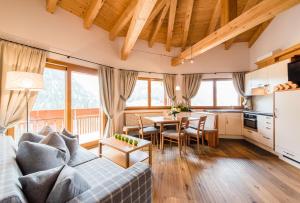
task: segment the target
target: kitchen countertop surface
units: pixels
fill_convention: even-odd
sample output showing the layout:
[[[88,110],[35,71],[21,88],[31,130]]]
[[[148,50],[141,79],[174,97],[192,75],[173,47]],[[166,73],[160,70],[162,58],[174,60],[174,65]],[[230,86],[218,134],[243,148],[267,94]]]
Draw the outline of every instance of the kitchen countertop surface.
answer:
[[[206,109],[208,110],[203,110],[207,112],[218,113],[249,113],[257,115],[272,116],[273,116],[273,113],[261,112],[251,110],[239,109]]]

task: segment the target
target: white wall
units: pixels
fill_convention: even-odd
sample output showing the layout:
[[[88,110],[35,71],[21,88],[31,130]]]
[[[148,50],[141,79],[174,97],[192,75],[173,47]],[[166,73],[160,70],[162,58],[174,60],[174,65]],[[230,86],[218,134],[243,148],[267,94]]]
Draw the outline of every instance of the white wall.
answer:
[[[86,59],[118,68],[131,69],[149,71],[175,73],[214,72],[241,71],[249,70],[249,52],[245,43],[240,43],[235,45],[229,50],[224,50],[223,46],[220,46],[203,54],[195,59],[195,63],[182,65],[175,67],[170,66],[171,57],[176,55],[180,50],[173,48],[171,53],[165,52],[164,45],[160,44],[155,44],[154,48],[150,49],[145,41],[138,40],[127,61],[120,60],[120,51],[124,38],[119,38],[113,42],[108,39],[108,32],[96,26],[92,26],[90,30],[84,29],[82,19],[60,8],[53,14],[46,12],[45,5],[46,0],[0,0],[0,36],[6,38],[29,44],[50,50],[66,53],[66,54]],[[66,57],[52,56],[51,57],[62,60],[67,61]],[[91,64],[83,64],[85,65],[92,66]]]
[[[265,55],[274,50],[279,49],[285,49],[290,47],[300,42],[300,4],[282,13],[276,17],[258,39],[254,45],[250,49],[250,66],[252,69],[256,68],[255,62],[257,61],[257,58]]]

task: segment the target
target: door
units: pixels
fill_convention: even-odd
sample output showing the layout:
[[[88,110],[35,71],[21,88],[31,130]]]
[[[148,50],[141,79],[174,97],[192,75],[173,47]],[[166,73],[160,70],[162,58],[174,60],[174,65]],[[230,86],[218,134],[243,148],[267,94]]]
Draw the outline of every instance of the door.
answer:
[[[270,72],[270,88],[273,92],[275,86],[276,87],[279,84],[288,82],[288,69],[287,65],[290,61],[290,59],[288,59],[274,64],[269,67],[271,67]]]
[[[226,135],[234,135],[241,136],[242,134],[242,114],[240,113],[226,113]]]

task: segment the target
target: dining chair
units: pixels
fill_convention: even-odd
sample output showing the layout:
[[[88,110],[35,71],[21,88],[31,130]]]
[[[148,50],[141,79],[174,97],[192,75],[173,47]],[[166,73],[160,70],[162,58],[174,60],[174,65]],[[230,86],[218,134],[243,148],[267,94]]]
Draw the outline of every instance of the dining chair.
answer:
[[[204,144],[204,137],[205,139],[204,130],[205,124],[207,117],[208,116],[201,116],[198,121],[197,129],[193,128],[194,127],[189,127],[185,129],[185,135],[186,133],[188,143],[190,144],[190,140],[193,140],[197,142],[197,149],[200,154],[200,138],[203,146]]]
[[[182,146],[184,145],[185,149],[185,153],[186,151],[186,137],[184,131],[184,129],[188,127],[188,117],[182,117],[179,124],[178,128],[175,130],[169,130],[163,131],[161,137],[162,135],[162,150],[164,150],[164,141],[169,141],[170,143],[174,143],[178,144],[179,152],[181,157]]]
[[[144,127],[142,119],[142,116],[138,115],[139,129],[140,127],[139,132],[139,138],[144,139],[146,137],[150,137],[152,143],[157,144],[158,144],[158,136],[159,130],[156,128],[152,126],[146,127]]]

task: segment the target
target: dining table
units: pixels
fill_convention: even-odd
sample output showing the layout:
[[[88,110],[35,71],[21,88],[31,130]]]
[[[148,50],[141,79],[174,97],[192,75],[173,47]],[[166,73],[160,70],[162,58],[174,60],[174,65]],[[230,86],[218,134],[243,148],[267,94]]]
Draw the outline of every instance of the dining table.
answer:
[[[154,127],[160,126],[160,149],[162,149],[162,135],[161,137],[163,130],[164,132],[164,126],[167,125],[176,125],[176,129],[178,130],[181,119],[181,117],[175,116],[177,117],[169,116],[147,116],[143,118],[146,119],[154,123]],[[191,121],[199,120],[199,118],[192,117],[188,117],[188,120]]]

